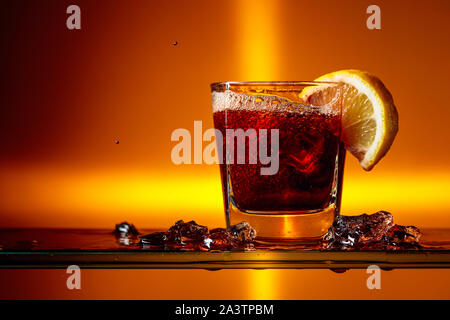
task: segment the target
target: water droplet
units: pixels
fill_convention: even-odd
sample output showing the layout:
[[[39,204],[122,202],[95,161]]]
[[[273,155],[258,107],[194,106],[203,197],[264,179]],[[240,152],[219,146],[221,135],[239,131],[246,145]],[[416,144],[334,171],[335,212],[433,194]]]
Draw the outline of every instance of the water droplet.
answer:
[[[114,142],[115,144],[119,144],[121,142],[117,139],[115,139]]]
[[[342,273],[346,272],[349,268],[330,268],[330,270],[336,273]]]
[[[254,100],[255,102],[259,102],[264,101],[260,98],[255,98]]]
[[[172,44],[173,46],[177,46],[178,44],[178,42],[177,41],[173,41]]]

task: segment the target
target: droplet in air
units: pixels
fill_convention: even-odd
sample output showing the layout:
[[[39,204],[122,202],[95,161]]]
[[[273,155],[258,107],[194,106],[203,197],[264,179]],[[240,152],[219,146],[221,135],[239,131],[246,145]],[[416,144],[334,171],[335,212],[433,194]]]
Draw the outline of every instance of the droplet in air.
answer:
[[[119,144],[121,142],[117,139],[115,139],[114,142],[115,144]]]
[[[173,46],[177,46],[178,44],[178,42],[177,41],[173,41],[172,44]]]

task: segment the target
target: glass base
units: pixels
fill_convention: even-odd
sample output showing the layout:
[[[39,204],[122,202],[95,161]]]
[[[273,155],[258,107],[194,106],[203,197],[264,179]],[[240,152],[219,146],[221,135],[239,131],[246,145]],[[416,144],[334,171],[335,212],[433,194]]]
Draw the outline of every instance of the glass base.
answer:
[[[285,213],[263,212],[255,212],[249,213],[241,211],[231,203],[227,220],[228,227],[246,220],[256,231],[258,240],[275,242],[281,240],[285,245],[287,241],[301,242],[316,241],[322,238],[324,234],[328,231],[334,221],[336,209],[334,203],[322,210],[316,211],[302,211]]]

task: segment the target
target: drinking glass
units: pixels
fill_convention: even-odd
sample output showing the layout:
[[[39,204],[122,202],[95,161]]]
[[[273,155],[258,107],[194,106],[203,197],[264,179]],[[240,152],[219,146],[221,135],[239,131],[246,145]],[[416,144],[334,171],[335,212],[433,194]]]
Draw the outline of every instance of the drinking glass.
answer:
[[[329,229],[340,209],[345,150],[341,141],[342,86],[336,83],[296,81],[289,82],[224,82],[211,84],[213,113],[223,192],[224,204],[227,227],[243,221],[250,223],[256,231],[258,239],[275,240],[312,240],[321,238]]]

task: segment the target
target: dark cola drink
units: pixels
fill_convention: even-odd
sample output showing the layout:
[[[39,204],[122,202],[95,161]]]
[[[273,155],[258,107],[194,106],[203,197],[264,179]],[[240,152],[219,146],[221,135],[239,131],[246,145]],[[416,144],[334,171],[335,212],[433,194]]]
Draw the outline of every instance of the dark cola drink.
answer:
[[[256,229],[258,237],[270,239],[304,239],[319,238],[328,230],[339,210],[340,192],[345,151],[340,141],[340,131],[341,119],[339,98],[328,99],[313,105],[299,98],[305,85],[299,84],[286,87],[279,85],[255,85],[253,90],[251,85],[231,84],[227,85],[213,87],[213,113],[215,128],[222,134],[218,134],[218,149],[222,150],[220,167],[224,197],[227,224],[232,225],[240,221],[247,221]],[[339,94],[335,88],[334,95]],[[274,134],[279,139],[273,139]]]

